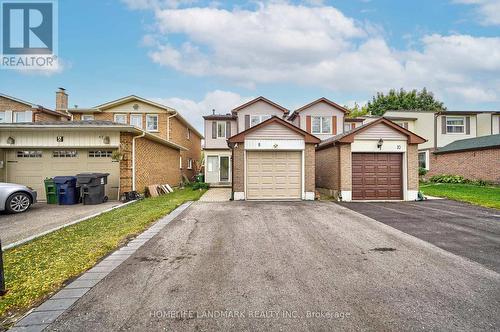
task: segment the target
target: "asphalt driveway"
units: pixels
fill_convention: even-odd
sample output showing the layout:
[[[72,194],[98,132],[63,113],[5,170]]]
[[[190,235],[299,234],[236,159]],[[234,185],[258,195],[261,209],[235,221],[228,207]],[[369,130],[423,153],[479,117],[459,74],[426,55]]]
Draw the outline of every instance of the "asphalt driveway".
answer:
[[[500,274],[333,203],[323,202],[272,203],[258,202],[237,202],[211,203],[197,202],[190,207],[86,294],[47,329],[55,331],[97,331],[120,330],[161,331],[206,330],[313,330],[500,330]]]
[[[500,210],[486,208],[449,200],[430,200],[419,202],[400,202],[388,203],[384,202],[370,203],[340,203],[342,205],[376,220],[433,244],[439,247],[482,264],[487,267],[500,273]]]
[[[110,201],[106,203],[97,205],[85,205],[81,204],[75,205],[51,205],[41,202],[34,204],[28,211],[18,214],[8,214],[0,211],[0,236],[3,246],[22,240],[76,220],[89,216],[121,204],[119,201]]]

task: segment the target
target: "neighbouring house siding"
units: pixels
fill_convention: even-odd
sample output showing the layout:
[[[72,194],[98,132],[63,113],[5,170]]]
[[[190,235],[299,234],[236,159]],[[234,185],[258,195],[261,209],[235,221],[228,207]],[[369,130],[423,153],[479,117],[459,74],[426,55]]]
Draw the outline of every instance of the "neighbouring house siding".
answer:
[[[213,123],[222,122],[231,122],[231,136],[235,136],[238,132],[237,127],[237,120],[204,120],[205,144],[205,148],[210,149],[229,149],[227,142],[228,137],[224,138],[213,138],[212,129]]]
[[[281,124],[276,123],[272,123],[247,134],[246,137],[248,139],[255,139],[286,140],[291,139],[293,140],[298,139],[303,140],[303,136],[299,134],[291,129]]]
[[[314,193],[316,185],[315,184],[316,162],[315,157],[316,159],[315,152],[315,144],[305,144],[304,156],[305,160],[304,159],[305,179],[305,192],[310,192]]]
[[[196,175],[196,167],[199,163],[201,158],[201,138],[195,132],[191,130],[190,140],[187,137],[187,133],[188,127],[176,117],[170,118],[170,139],[171,141],[188,149],[187,151],[181,151],[182,162],[182,166],[181,173],[185,176],[190,180]],[[188,159],[193,159],[193,164],[192,169],[188,169]],[[177,165],[179,165],[179,161],[177,161]]]
[[[8,137],[15,137],[16,142],[15,147],[28,147],[51,148],[115,148],[119,146],[120,141],[118,132],[104,129],[100,131],[95,130],[89,131],[76,130],[68,128],[54,129],[50,129],[37,128],[36,130],[24,131],[19,131],[6,129],[0,131],[0,147],[8,148],[13,147],[7,144]],[[109,136],[109,144],[104,144],[103,136]],[[57,136],[63,136],[63,142],[57,142]]]
[[[245,162],[244,153],[245,149],[244,147],[244,143],[238,143],[233,149],[233,192],[245,192],[244,183],[244,176],[245,178],[244,172]]]
[[[285,113],[281,110],[263,101],[259,101],[252,104],[242,109],[237,112],[238,120],[238,133],[245,130],[245,115],[267,115],[276,116],[282,119]]]
[[[390,127],[384,124],[380,123],[375,125],[364,131],[356,135],[356,140],[363,140],[365,139],[370,140],[377,140],[381,138],[385,140],[402,140],[406,139],[406,136],[397,131]]]
[[[442,147],[447,145],[455,141],[465,139],[477,137],[477,119],[475,115],[463,115],[464,118],[470,117],[470,134],[467,134],[464,129],[464,133],[449,133],[443,134],[443,122],[446,117],[453,117],[457,115],[448,115],[446,116],[439,116],[437,123],[437,148]]]
[[[430,170],[426,175],[427,178],[435,175],[448,174],[464,176],[464,178],[471,179],[491,181],[496,183],[500,183],[500,148],[469,151],[455,152],[439,154],[430,153]]]
[[[492,134],[500,134],[500,115],[494,115],[492,118]]]
[[[481,113],[477,115],[477,136],[482,136],[491,135],[492,133],[492,117],[493,117],[492,113]]]
[[[434,112],[416,111],[389,111],[384,114],[384,116],[389,117],[397,117],[416,118],[417,120],[413,121],[409,121],[409,130],[422,137],[428,141],[424,143],[418,145],[419,149],[425,149],[434,148],[434,128],[435,114]],[[438,126],[438,134],[441,129]],[[398,122],[398,119],[393,121]]]
[[[418,144],[408,144],[407,149],[407,172],[408,190],[418,190],[419,188],[418,162]]]

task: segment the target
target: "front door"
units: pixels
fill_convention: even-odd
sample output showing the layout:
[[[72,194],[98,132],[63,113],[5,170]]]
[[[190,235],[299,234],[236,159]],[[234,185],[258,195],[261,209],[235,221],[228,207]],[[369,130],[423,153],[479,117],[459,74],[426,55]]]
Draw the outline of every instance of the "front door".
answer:
[[[219,156],[207,156],[206,175],[206,180],[204,180],[208,183],[215,183],[219,182]]]
[[[221,156],[220,159],[220,182],[228,182],[229,180],[229,157],[227,156]]]

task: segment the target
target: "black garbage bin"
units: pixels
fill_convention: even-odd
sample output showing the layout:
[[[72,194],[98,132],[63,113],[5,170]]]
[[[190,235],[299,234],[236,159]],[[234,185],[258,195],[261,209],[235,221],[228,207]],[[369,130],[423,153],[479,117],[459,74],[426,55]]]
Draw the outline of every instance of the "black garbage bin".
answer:
[[[100,204],[105,202],[109,199],[105,194],[105,186],[107,183],[107,178],[109,175],[109,173],[82,173],[76,175],[77,179],[77,183],[81,188],[81,193],[82,201],[84,205],[93,205]]]
[[[78,204],[80,197],[80,189],[77,185],[77,178],[73,176],[57,176],[53,178],[56,187],[56,191],[59,205],[69,205]]]

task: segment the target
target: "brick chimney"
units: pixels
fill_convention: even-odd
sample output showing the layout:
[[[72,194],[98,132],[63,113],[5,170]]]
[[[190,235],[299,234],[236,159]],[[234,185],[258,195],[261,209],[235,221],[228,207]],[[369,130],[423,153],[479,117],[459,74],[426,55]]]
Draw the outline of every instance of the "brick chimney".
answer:
[[[68,108],[68,94],[67,94],[65,89],[61,87],[56,93],[56,111],[59,111],[66,112]]]

